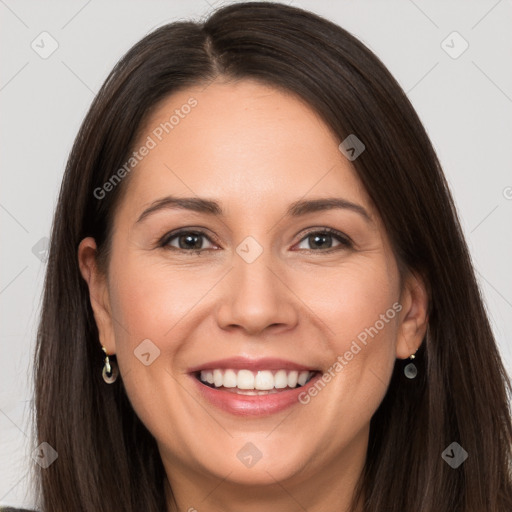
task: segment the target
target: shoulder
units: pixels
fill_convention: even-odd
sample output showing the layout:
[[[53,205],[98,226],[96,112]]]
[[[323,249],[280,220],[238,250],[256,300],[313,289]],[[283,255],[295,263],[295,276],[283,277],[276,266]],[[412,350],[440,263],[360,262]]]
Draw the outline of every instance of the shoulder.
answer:
[[[0,507],[0,512],[34,512],[36,511],[25,509],[15,508],[11,507]]]

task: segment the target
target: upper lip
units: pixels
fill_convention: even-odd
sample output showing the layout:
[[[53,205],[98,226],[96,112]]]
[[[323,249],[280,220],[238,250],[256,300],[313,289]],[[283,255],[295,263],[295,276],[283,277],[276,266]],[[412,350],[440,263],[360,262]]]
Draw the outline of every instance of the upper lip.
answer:
[[[260,370],[278,370],[283,369],[287,370],[308,371],[317,371],[317,368],[315,368],[284,359],[268,357],[260,358],[250,358],[239,356],[235,357],[227,358],[206,362],[192,367],[187,370],[191,373],[209,369],[237,369]]]

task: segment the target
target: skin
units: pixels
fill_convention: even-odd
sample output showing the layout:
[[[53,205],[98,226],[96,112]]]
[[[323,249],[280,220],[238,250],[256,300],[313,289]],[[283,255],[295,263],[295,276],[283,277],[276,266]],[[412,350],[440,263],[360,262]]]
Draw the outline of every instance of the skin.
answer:
[[[295,511],[301,508],[311,512],[346,511],[367,452],[370,419],[385,395],[396,358],[408,358],[420,345],[427,327],[427,294],[421,278],[410,274],[401,281],[385,228],[351,164],[338,149],[340,141],[308,105],[291,95],[249,79],[230,84],[219,80],[206,87],[189,88],[164,99],[145,124],[136,147],[143,144],[150,132],[193,96],[199,104],[133,169],[114,220],[112,252],[106,276],[97,269],[95,240],[86,237],[77,250],[81,272],[88,285],[100,341],[109,354],[116,354],[120,372],[133,408],[157,441],[168,479],[180,511]],[[280,357],[326,372],[363,330],[372,325],[398,301],[402,308],[307,405],[297,404],[279,413],[253,418],[239,417],[213,407],[199,395],[187,371],[189,367],[228,356]],[[198,197],[218,200],[226,214],[221,217],[179,209],[159,210],[137,223],[139,216],[153,201],[170,194],[182,197]],[[366,208],[371,221],[346,208],[315,212],[295,218],[284,216],[287,208],[293,201],[338,196]],[[204,228],[202,255],[158,246],[158,239],[177,228]],[[248,264],[235,250],[247,236],[252,236],[264,250],[254,262]],[[318,245],[307,235],[327,227],[338,230],[355,243],[350,249],[329,236]],[[161,352],[148,367],[133,355],[143,339],[150,339]],[[247,442],[253,443],[263,456],[252,468],[243,466],[236,454]],[[179,236],[168,243],[178,249]]]

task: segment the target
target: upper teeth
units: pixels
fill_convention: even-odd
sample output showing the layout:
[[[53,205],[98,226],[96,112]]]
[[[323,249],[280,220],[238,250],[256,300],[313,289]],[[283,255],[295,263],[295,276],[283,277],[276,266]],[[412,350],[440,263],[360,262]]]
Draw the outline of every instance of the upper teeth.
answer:
[[[283,369],[273,372],[269,370],[252,371],[245,369],[238,370],[228,369],[215,369],[213,370],[202,370],[200,373],[201,380],[217,387],[237,388],[247,390],[263,390],[280,389],[288,387],[294,388],[298,385],[303,386],[315,372],[305,371],[288,371]]]

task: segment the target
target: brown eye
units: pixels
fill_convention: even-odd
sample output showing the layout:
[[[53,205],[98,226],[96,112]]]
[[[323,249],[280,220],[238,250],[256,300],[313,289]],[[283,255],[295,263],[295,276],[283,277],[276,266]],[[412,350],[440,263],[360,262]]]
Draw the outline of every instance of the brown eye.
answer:
[[[200,231],[190,231],[182,230],[182,231],[166,234],[159,245],[167,249],[188,252],[200,252],[211,248],[205,247],[204,239],[206,239],[213,246],[206,234]]]
[[[299,248],[311,251],[322,252],[328,252],[332,250],[337,250],[343,248],[352,247],[352,244],[348,238],[338,231],[330,229],[325,229],[320,231],[314,231],[309,233],[303,238],[299,244]],[[300,245],[305,243],[309,246],[307,247],[300,247]],[[333,242],[338,242],[337,245],[333,246]]]

